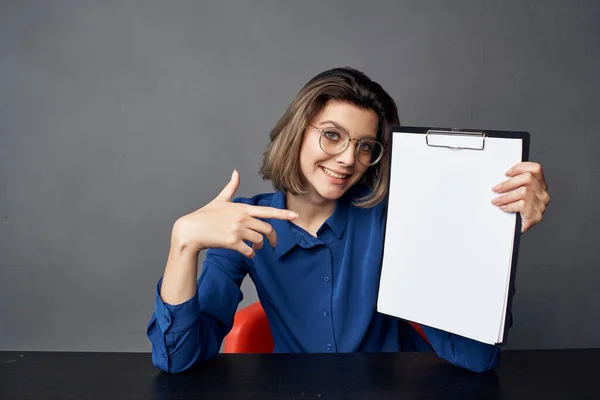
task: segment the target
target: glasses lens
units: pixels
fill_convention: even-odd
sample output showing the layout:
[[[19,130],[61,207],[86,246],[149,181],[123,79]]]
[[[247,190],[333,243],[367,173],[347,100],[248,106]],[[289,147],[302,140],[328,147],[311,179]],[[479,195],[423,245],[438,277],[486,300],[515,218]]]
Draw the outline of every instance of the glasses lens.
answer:
[[[327,153],[333,155],[340,153],[345,150],[349,141],[349,138],[347,134],[333,129],[325,129],[321,134],[319,141],[322,150]]]
[[[362,140],[357,143],[357,159],[362,165],[366,166],[370,166],[376,164],[381,158],[383,152],[383,148],[381,144],[374,140]]]

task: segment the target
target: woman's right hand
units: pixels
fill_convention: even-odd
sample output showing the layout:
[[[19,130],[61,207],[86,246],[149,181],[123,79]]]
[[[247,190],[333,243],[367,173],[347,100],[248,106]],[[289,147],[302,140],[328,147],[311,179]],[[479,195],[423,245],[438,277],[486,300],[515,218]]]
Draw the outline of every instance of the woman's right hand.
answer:
[[[249,258],[254,257],[256,250],[263,247],[263,234],[274,248],[277,244],[277,234],[270,224],[259,219],[272,219],[293,220],[298,217],[297,213],[271,207],[255,206],[231,202],[240,182],[240,177],[238,171],[234,170],[230,181],[216,198],[205,206],[194,212],[179,218],[174,225],[172,235],[172,242],[178,243],[182,247],[193,249],[198,252],[207,248],[225,248],[234,250]],[[251,247],[246,244],[244,240],[251,242]]]

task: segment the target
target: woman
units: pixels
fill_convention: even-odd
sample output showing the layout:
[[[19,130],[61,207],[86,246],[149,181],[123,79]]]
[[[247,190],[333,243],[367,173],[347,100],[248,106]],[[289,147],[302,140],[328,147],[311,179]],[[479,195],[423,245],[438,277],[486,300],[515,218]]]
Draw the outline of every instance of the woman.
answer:
[[[499,358],[499,348],[433,328],[423,327],[429,344],[407,322],[375,312],[380,272],[388,172],[388,155],[385,151],[391,126],[399,123],[395,102],[380,86],[358,71],[348,68],[338,68],[321,73],[306,84],[274,128],[261,167],[263,177],[273,182],[276,192],[232,200],[241,178],[235,170],[230,181],[220,194],[206,206],[177,220],[173,227],[170,251],[164,275],[157,287],[155,310],[148,327],[154,364],[167,372],[179,372],[216,354],[225,336],[231,328],[235,311],[242,298],[240,286],[247,273],[252,279],[271,326],[276,352],[377,352],[435,350],[440,357],[475,372],[494,368]],[[508,179],[493,189],[500,195],[492,202],[506,212],[520,212],[523,223],[523,233],[539,222],[549,201],[543,171],[538,163],[519,163],[507,173]],[[197,281],[197,256],[202,249],[208,249],[201,276]]]

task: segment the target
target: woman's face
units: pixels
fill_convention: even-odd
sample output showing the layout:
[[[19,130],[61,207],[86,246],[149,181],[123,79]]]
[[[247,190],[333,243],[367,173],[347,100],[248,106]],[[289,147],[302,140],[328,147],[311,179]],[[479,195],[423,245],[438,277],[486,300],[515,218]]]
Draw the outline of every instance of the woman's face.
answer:
[[[319,141],[322,132],[309,125],[304,132],[300,153],[300,165],[301,171],[308,185],[308,193],[315,201],[330,200],[334,201],[341,197],[347,190],[360,180],[368,168],[356,160],[356,151],[357,141],[351,140],[346,149],[341,153],[334,155],[328,154],[321,149]],[[360,139],[366,138],[377,139],[378,118],[376,113],[372,110],[364,109],[348,103],[337,101],[329,101],[318,115],[309,124],[327,131],[346,132],[351,138]]]

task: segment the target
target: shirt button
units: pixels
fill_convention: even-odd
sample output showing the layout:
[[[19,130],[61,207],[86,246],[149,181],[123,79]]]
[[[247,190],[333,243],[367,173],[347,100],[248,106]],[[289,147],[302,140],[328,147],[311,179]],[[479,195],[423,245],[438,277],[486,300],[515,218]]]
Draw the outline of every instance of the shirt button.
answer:
[[[329,315],[329,313],[326,309],[323,314],[324,314],[325,317],[328,317]]]
[[[165,315],[164,317],[164,321],[167,323],[170,323],[170,319],[169,316]]]
[[[332,346],[331,344],[327,344],[326,347],[327,350],[330,351],[332,350]]]
[[[323,282],[327,282],[325,283],[329,282],[330,279],[329,276],[325,276],[323,280],[325,281]]]

